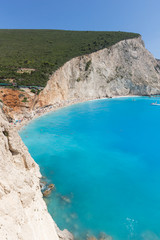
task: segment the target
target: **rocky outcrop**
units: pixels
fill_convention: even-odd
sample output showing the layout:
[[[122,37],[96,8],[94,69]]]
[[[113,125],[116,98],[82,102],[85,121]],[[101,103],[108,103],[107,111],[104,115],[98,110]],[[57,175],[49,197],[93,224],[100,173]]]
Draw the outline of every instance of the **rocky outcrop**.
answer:
[[[25,88],[25,90],[21,90],[5,88],[1,88],[0,91],[0,99],[2,103],[3,101],[3,109],[8,118],[13,119],[17,119],[17,117],[18,115],[20,120],[21,119],[25,116],[27,117],[28,113],[29,112],[36,97],[37,96],[33,93],[32,93],[30,89]]]
[[[39,95],[39,101],[37,106],[42,106],[76,99],[82,100],[117,96],[122,95],[143,95],[160,94],[160,68],[159,64],[152,54],[146,50],[141,37],[133,39],[124,40],[110,47],[91,54],[75,58],[69,61],[65,64],[52,75],[45,88]]]
[[[17,132],[13,128],[9,127],[7,120],[0,107],[0,240],[47,240],[72,239],[72,235],[67,230],[61,231],[58,229],[48,212],[45,202],[44,202],[40,188],[39,180],[41,176],[38,166],[31,157],[26,147],[23,143]]]

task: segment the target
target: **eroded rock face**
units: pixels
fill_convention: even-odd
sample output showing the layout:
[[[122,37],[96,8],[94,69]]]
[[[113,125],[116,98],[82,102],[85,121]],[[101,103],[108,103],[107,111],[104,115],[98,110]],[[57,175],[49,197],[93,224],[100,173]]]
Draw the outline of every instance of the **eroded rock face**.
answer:
[[[60,231],[55,224],[48,212],[40,190],[39,180],[41,176],[38,165],[34,161],[31,157],[26,147],[23,143],[17,132],[9,126],[7,120],[0,107],[0,240],[47,240],[70,239],[72,235],[65,230],[68,235],[66,237],[65,233]],[[58,236],[60,235],[65,237],[63,238]]]
[[[30,111],[36,95],[34,94],[28,89],[28,93],[27,91],[22,91],[13,89],[5,88],[0,88],[0,99],[3,103],[3,109],[8,117],[9,118],[13,119],[17,119],[17,116],[19,116],[22,120],[23,116],[27,115],[29,111]]]
[[[65,64],[52,75],[45,88],[39,95],[39,102],[37,106],[42,106],[58,102],[69,101],[73,99],[78,99],[82,100],[116,96],[125,95],[143,95],[160,94],[160,66],[156,59],[145,48],[143,42],[139,36],[139,38],[131,39],[122,41],[109,48],[101,50],[92,54],[75,58]]]

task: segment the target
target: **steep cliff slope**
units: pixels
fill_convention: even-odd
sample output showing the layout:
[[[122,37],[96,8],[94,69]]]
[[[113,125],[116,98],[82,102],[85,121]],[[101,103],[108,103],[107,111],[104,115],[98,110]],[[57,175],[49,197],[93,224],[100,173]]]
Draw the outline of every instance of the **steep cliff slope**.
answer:
[[[45,88],[39,96],[39,105],[42,106],[58,102],[69,101],[73,99],[79,99],[81,100],[108,97],[123,95],[143,95],[160,94],[160,68],[156,59],[146,50],[141,37],[132,39],[124,40],[110,47],[88,55],[74,58],[65,64],[52,75]]]
[[[72,236],[65,230],[63,232],[59,231],[57,227],[49,214],[47,210],[46,205],[42,198],[39,183],[40,174],[38,165],[34,161],[31,157],[21,139],[16,131],[8,126],[8,123],[0,107],[0,240],[50,240],[67,239],[71,239]]]

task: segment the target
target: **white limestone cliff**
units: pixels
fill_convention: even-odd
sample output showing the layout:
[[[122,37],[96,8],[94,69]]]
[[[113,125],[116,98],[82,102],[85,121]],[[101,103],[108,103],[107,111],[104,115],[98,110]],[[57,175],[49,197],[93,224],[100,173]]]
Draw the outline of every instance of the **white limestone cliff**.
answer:
[[[9,127],[7,120],[0,107],[0,240],[47,240],[72,239],[72,235],[66,230],[60,231],[49,214],[41,192],[39,182],[41,176],[38,166],[31,157],[26,147],[15,129]]]
[[[143,95],[160,94],[160,66],[157,61],[145,47],[141,37],[137,38],[121,41],[111,47],[95,52],[91,54],[74,58],[66,63],[53,74],[41,94],[40,92],[38,105],[42,106],[68,100],[77,99],[82,100],[117,96],[124,95]]]

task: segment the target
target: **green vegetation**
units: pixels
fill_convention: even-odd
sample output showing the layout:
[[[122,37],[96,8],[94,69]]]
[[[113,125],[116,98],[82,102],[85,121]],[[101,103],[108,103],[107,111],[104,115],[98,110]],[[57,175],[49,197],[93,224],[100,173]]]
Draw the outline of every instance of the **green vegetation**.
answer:
[[[50,75],[67,61],[74,57],[83,55],[91,53],[110,46],[122,40],[127,39],[134,38],[139,36],[139,34],[130,33],[124,32],[103,32],[81,31],[73,31],[51,30],[0,30],[0,83],[9,83],[12,81],[20,85],[28,86],[30,85],[45,86],[48,79]],[[24,71],[21,72],[20,68],[31,68],[36,70],[30,72]]]
[[[34,89],[31,89],[32,94],[33,93],[34,93],[38,92]]]
[[[23,102],[27,102],[27,97],[23,97],[25,98],[21,101]]]
[[[7,138],[9,136],[8,131],[4,130],[3,133]]]
[[[24,97],[24,94],[19,94],[18,98],[19,97],[20,98]]]
[[[77,82],[80,82],[81,80],[80,76],[79,78],[76,79]]]
[[[89,68],[91,64],[91,60],[90,60],[86,63],[85,70],[86,72]]]

